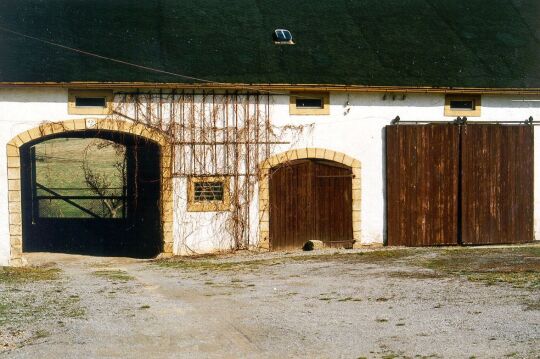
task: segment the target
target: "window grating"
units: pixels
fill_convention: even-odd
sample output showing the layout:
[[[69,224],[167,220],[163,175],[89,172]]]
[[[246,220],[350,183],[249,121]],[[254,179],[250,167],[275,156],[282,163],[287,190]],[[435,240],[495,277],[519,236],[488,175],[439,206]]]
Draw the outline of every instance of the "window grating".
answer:
[[[217,181],[210,182],[194,182],[194,200],[197,202],[220,201],[223,201],[224,197],[224,183]]]

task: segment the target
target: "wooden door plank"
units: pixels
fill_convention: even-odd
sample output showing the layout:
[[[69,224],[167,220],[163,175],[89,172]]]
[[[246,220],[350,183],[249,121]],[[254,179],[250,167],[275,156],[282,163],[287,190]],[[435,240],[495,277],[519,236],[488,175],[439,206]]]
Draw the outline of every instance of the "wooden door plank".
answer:
[[[458,211],[457,202],[459,159],[459,129],[453,124],[436,124],[432,125],[394,125],[386,127],[387,169],[387,244],[392,245],[418,246],[431,245],[450,245],[457,244],[457,231]]]
[[[473,124],[465,126],[462,132],[462,203],[461,234],[463,243],[473,245],[482,244],[523,243],[533,241],[533,187],[534,139],[532,127],[525,125],[496,125]]]

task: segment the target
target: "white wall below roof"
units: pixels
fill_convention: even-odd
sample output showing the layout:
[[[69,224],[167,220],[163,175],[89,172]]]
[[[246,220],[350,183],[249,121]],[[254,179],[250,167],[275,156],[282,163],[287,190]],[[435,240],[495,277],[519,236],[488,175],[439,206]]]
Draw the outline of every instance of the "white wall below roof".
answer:
[[[407,94],[403,102],[399,94],[394,101],[391,94],[383,101],[383,95],[374,93],[356,94],[333,93],[330,97],[331,114],[324,116],[289,116],[289,100],[287,96],[274,96],[271,118],[275,126],[292,125],[302,125],[304,130],[298,139],[290,137],[291,144],[277,146],[276,153],[294,148],[318,147],[342,152],[360,161],[362,165],[362,201],[361,214],[362,243],[383,242],[385,231],[384,173],[384,126],[399,114],[402,121],[447,121],[453,119],[443,116],[444,94]],[[44,121],[58,121],[88,117],[67,115],[67,90],[59,88],[2,88],[0,92],[0,184],[0,261],[0,266],[8,263],[10,250],[8,217],[6,143],[19,133],[37,126]],[[215,213],[185,212],[185,180],[175,179],[175,202],[174,246],[176,254],[189,250],[200,252],[228,248],[231,240],[224,236],[221,225],[216,225]],[[523,101],[523,96],[497,95],[483,95],[482,100],[482,116],[468,120],[511,121],[522,121],[531,116],[540,121],[540,101]],[[540,181],[535,180],[535,237],[540,239]],[[535,178],[540,178],[540,128],[535,127]],[[258,218],[256,197],[252,205],[251,218]],[[256,238],[257,223],[255,219],[251,224],[252,239]],[[344,114],[344,105],[348,99],[352,108],[348,114]],[[525,96],[525,100],[539,100],[540,96]]]

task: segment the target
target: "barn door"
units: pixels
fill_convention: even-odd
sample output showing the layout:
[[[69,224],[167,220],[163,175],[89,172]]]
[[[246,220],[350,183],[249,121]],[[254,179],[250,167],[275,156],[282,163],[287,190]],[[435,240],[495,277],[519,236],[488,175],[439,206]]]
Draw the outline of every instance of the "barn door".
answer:
[[[313,161],[314,175],[314,223],[316,231],[315,238],[324,242],[326,246],[333,247],[350,247],[352,244],[352,172],[350,168],[336,163],[325,161]]]
[[[423,246],[428,245],[520,243],[533,241],[533,177],[534,141],[532,127],[527,125],[504,125],[470,124],[459,126],[452,124],[432,124],[428,125],[394,125],[386,127],[387,155],[387,241],[389,245]]]
[[[329,246],[350,246],[352,242],[352,174],[351,169],[332,162],[307,159],[295,161],[285,164],[273,169],[270,179],[270,245],[272,250],[293,249],[301,248],[307,240],[321,240]]]
[[[430,125],[399,125],[387,126],[386,131],[387,153],[387,245],[423,246],[430,245],[450,245],[458,243],[458,214],[459,130],[458,126],[449,124],[434,124]]]
[[[462,165],[461,178],[462,240],[463,244],[525,243],[533,240],[533,191],[534,149],[533,128],[528,125],[481,125],[475,124],[463,126],[461,131],[462,145],[461,157]]]
[[[278,167],[272,174],[270,178],[270,245],[272,250],[292,248],[301,248],[306,241],[313,238],[314,234],[312,208],[312,182],[311,169],[312,165],[309,160],[302,160]]]

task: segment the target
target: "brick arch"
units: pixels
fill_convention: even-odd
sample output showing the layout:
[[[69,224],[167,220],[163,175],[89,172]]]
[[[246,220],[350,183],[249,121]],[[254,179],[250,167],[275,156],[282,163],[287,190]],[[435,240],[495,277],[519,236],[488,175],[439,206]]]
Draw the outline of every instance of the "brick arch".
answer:
[[[269,185],[270,170],[280,164],[299,159],[323,159],[333,161],[351,167],[353,175],[352,184],[352,212],[353,238],[358,244],[361,239],[361,219],[360,215],[361,205],[361,162],[343,153],[327,149],[319,148],[304,148],[302,149],[294,149],[272,156],[264,161],[259,166],[260,171],[259,188],[259,247],[269,250],[269,194],[270,190]]]
[[[101,130],[126,133],[148,139],[160,145],[161,149],[161,173],[162,178],[161,199],[161,216],[163,236],[163,253],[172,254],[173,241],[172,230],[172,213],[173,209],[172,194],[172,147],[166,136],[147,126],[126,121],[109,119],[78,119],[57,122],[45,123],[19,134],[7,143],[8,185],[10,252],[10,265],[23,265],[22,240],[22,214],[21,191],[21,168],[20,149],[23,145],[32,141],[52,135],[89,130]]]

